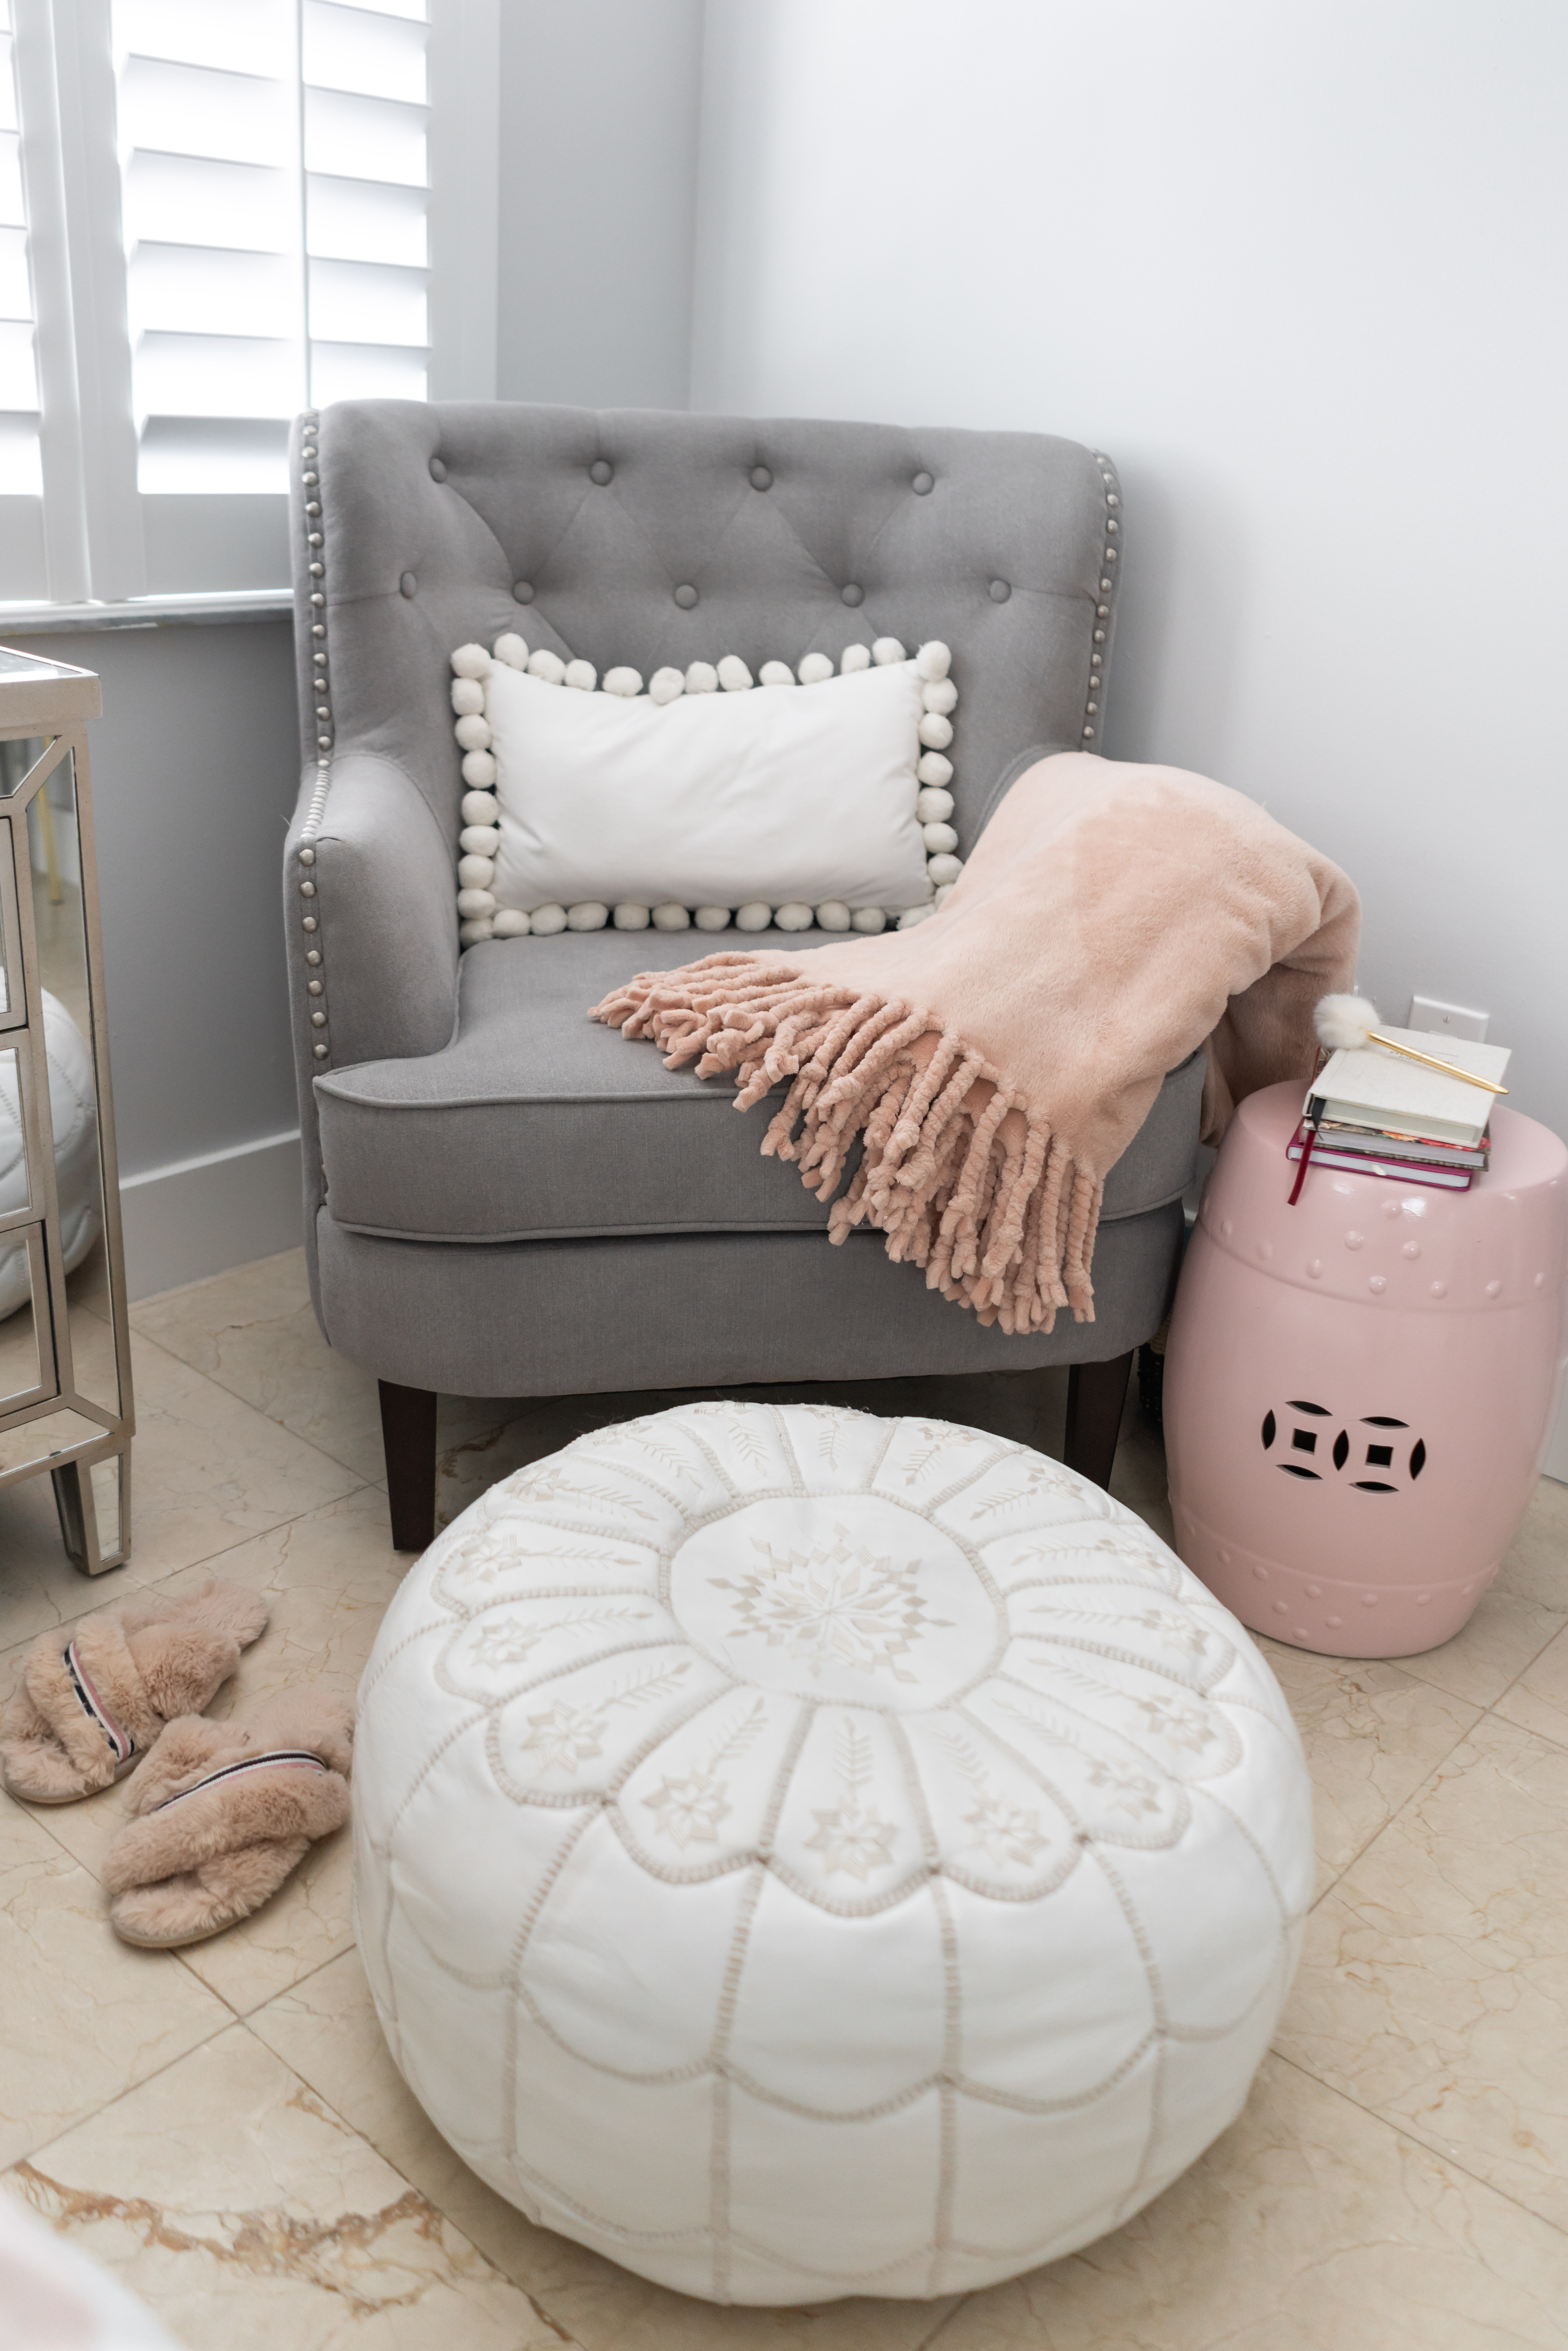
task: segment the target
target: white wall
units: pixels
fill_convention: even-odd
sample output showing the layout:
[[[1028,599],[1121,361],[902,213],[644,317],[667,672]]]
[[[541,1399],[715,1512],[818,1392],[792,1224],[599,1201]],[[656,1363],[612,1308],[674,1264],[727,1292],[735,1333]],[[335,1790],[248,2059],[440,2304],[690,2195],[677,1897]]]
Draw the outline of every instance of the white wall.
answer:
[[[1107,751],[1195,767],[1250,792],[1348,867],[1366,902],[1362,979],[1394,1021],[1417,989],[1490,1010],[1492,1039],[1513,1045],[1516,1104],[1568,1131],[1565,597],[1564,308],[1561,273],[1568,15],[1547,0],[1323,0],[1291,9],[1219,0],[708,0],[693,386],[700,408],[1050,430],[1110,450],[1124,475],[1126,574]]]
[[[598,406],[684,407],[687,395],[703,0],[501,0],[498,387],[500,398]]]

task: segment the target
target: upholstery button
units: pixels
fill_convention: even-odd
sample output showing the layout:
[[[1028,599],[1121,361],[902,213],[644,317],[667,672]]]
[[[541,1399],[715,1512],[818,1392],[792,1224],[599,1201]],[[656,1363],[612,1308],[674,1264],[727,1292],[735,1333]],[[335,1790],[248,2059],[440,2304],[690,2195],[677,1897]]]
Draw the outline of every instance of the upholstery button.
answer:
[[[412,570],[403,572],[401,577],[399,585],[402,596],[409,599],[413,598],[417,591],[417,577]]]
[[[769,469],[764,465],[758,465],[750,471],[749,479],[751,486],[758,491],[768,491],[772,486],[773,476]]]
[[[922,470],[913,477],[912,487],[915,495],[923,496],[929,494],[934,486],[934,478],[930,473]]]
[[[993,580],[990,583],[988,591],[991,601],[997,603],[1003,603],[1009,600],[1012,591],[1009,582],[999,580]]]
[[[445,481],[447,474],[446,465],[439,456],[433,456],[429,462],[429,472],[432,479],[438,483]]]
[[[520,580],[514,582],[511,591],[514,599],[517,603],[525,605],[531,603],[535,596],[533,584]]]
[[[590,479],[595,484],[601,486],[608,485],[613,479],[613,467],[607,460],[601,459],[594,462],[589,470]]]
[[[863,601],[864,591],[862,588],[853,583],[848,583],[841,589],[841,595],[843,604],[852,608],[858,608]]]
[[[684,610],[691,610],[698,603],[698,590],[691,584],[680,584],[674,590],[674,601]]]

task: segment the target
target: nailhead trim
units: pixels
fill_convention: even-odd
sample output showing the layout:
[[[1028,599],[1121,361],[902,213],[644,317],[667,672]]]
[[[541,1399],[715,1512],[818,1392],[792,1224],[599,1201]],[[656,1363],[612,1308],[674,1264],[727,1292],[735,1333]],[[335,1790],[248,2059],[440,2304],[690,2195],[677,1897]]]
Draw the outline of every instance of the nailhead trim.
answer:
[[[1110,568],[1118,560],[1118,548],[1111,542],[1119,536],[1120,493],[1115,469],[1107,456],[1096,451],[1093,457],[1104,488],[1106,515],[1103,526],[1107,543],[1103,546],[1099,590],[1103,601],[1096,604],[1092,643],[1097,648],[1105,645],[1110,632],[1104,624],[1111,619],[1115,577]],[[1104,654],[1097,650],[1091,654],[1089,684],[1080,739],[1087,748],[1096,742],[1099,704],[1095,697],[1103,683]]]
[[[327,599],[322,586],[311,590],[308,600],[312,611],[312,706],[318,725],[315,788],[308,809],[298,854],[300,866],[312,869],[318,859],[314,841],[323,819],[329,787],[334,740],[325,614]],[[305,542],[311,554],[307,571],[312,581],[323,582],[326,575],[319,489],[318,412],[306,412],[300,444],[301,483],[308,494],[303,509],[308,524]],[[299,894],[308,907],[302,918],[302,929],[308,935],[319,933],[319,920],[310,902],[317,898],[317,883],[308,874],[299,883]],[[306,984],[309,997],[323,996],[326,982],[318,975],[324,962],[320,949],[312,944],[305,954],[311,974]],[[324,1009],[313,1006],[308,1018],[313,1029],[325,1029],[329,1017]],[[329,1044],[324,1036],[312,1041],[313,1059],[323,1061],[329,1056]]]

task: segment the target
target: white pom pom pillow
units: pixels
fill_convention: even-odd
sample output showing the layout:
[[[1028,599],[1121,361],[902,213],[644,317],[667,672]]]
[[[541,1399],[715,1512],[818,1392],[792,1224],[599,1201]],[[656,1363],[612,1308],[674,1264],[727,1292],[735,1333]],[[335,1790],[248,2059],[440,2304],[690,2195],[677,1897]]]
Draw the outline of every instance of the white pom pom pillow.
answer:
[[[454,653],[452,698],[466,785],[457,876],[462,942],[601,927],[724,930],[883,929],[890,920],[906,928],[934,913],[959,872],[948,759],[956,695],[945,644],[926,643],[912,659],[894,639],[848,648],[837,671],[825,654],[763,665],[758,681],[737,658],[656,672],[646,689],[633,669],[594,670],[503,634],[491,653],[472,643]]]

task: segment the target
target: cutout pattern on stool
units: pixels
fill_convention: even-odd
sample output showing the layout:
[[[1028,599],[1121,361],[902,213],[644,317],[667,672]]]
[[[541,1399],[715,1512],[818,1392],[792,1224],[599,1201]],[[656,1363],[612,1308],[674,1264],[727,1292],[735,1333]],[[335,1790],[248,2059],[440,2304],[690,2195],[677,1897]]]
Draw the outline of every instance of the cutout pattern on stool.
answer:
[[[1406,1456],[1401,1438],[1355,1435],[1351,1432],[1407,1432],[1409,1424],[1396,1416],[1382,1414],[1365,1416],[1339,1426],[1331,1444],[1326,1443],[1327,1430],[1312,1425],[1313,1421],[1333,1423],[1337,1416],[1329,1406],[1300,1397],[1288,1402],[1281,1415],[1271,1408],[1265,1415],[1260,1432],[1263,1451],[1272,1454],[1282,1427],[1288,1430],[1288,1438],[1275,1465],[1284,1473],[1302,1481],[1322,1482],[1324,1468],[1312,1465],[1326,1458],[1336,1473],[1343,1473],[1348,1466],[1366,1471],[1403,1470],[1409,1482],[1420,1478],[1427,1458],[1426,1441],[1418,1437]],[[1355,1490],[1382,1494],[1397,1493],[1402,1488],[1393,1479],[1364,1474],[1349,1479]]]

